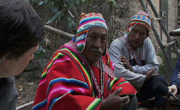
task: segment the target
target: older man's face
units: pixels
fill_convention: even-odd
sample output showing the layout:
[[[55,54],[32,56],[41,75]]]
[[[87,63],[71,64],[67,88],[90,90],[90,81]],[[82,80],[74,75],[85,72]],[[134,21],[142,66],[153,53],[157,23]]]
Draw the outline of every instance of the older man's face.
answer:
[[[107,41],[107,33],[106,29],[105,29],[101,27],[94,27],[92,28],[88,31],[88,32],[86,40],[86,44],[83,52],[82,53],[86,58],[88,60],[91,62],[95,62],[96,61],[102,56],[106,49]]]

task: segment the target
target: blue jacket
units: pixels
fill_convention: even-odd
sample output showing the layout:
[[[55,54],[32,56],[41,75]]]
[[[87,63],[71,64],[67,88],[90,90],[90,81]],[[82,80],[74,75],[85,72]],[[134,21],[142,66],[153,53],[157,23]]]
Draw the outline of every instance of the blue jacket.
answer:
[[[174,70],[171,78],[171,82],[170,85],[176,85],[178,88],[178,93],[180,93],[180,78],[178,78],[177,74],[179,74],[180,72],[180,59],[178,59],[176,63],[176,66]]]

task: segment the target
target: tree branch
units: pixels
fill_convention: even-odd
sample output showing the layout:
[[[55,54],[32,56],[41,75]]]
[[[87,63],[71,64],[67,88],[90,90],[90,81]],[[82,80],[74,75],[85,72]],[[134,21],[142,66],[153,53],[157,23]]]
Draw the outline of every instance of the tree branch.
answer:
[[[71,34],[70,34],[61,30],[55,28],[47,25],[45,25],[46,30],[50,32],[61,36],[66,38],[73,39],[71,38],[75,35]]]

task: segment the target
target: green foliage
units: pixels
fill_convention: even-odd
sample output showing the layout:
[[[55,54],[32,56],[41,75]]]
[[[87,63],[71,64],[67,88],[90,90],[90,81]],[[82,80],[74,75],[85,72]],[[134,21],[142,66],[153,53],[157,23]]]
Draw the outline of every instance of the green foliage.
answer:
[[[54,14],[55,15],[51,17],[53,18],[49,19],[48,23],[47,21],[46,24],[49,24],[56,20],[58,20],[58,22],[61,22],[62,20],[64,21],[68,21],[68,23],[67,27],[70,28],[74,26],[76,26],[76,25],[73,20],[72,18],[74,17],[71,13],[70,11],[73,6],[73,5],[77,5],[82,4],[89,1],[90,0],[28,0],[32,5],[36,4],[40,5],[44,5],[46,8],[50,8],[51,10]],[[71,19],[71,21],[68,20]]]
[[[74,22],[72,18],[74,18],[74,17],[70,11],[74,5],[78,5],[86,3],[90,1],[93,1],[91,0],[26,0],[28,1],[34,6],[36,4],[38,4],[38,6],[43,5],[47,8],[50,8],[51,10],[54,14],[55,15],[51,17],[46,23],[47,24],[49,24],[56,20],[59,22],[64,21],[68,21],[67,28],[76,27],[76,23]],[[111,6],[116,6],[116,4],[115,0],[106,0],[106,3],[113,5]]]
[[[27,0],[33,7],[42,6],[42,4],[45,8],[49,8],[54,14],[53,16],[49,18],[49,20],[45,23],[48,24],[52,23],[57,20],[59,22],[63,21],[63,22],[67,21],[69,23],[66,26],[67,30],[73,27],[75,27],[77,26],[76,23],[73,18],[74,18],[73,14],[69,11],[71,10],[73,6],[82,4],[86,3],[90,1],[93,1],[91,0]],[[44,62],[49,58],[46,58],[46,54],[47,54],[46,50],[51,48],[48,48],[49,46],[47,42],[47,39],[45,39],[45,41],[41,43],[37,52],[35,53],[35,57],[40,60],[40,63]],[[116,6],[116,4],[115,0],[106,0],[106,3],[104,4],[110,4],[112,6]]]
[[[110,3],[112,6],[116,6],[116,1],[114,0],[106,0],[106,3]]]
[[[47,61],[48,60],[50,59],[46,56],[45,57],[46,52],[46,50],[48,50],[52,50],[50,47],[49,43],[51,42],[49,41],[46,37],[42,43],[41,41],[41,45],[40,43],[39,47],[37,51],[34,55],[35,55],[35,58],[39,59],[40,64]],[[46,49],[45,51],[45,48],[43,47],[46,47]]]
[[[166,74],[172,74],[168,72],[170,72],[170,71],[166,60],[162,52],[159,52],[158,55],[162,58],[163,62],[160,66],[159,69],[159,73],[164,76],[166,76]],[[171,58],[171,61],[173,65],[174,68],[176,64],[176,61],[179,59],[177,58]]]

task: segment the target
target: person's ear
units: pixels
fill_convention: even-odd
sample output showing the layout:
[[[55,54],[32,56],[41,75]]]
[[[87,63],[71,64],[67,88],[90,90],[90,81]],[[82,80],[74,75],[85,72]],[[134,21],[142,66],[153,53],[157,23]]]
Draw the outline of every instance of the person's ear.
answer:
[[[147,30],[147,37],[149,37],[149,30]]]
[[[149,33],[148,33],[146,37],[149,37]]]
[[[7,59],[7,55],[4,55],[1,59],[1,61],[3,64],[7,65],[12,61]]]

